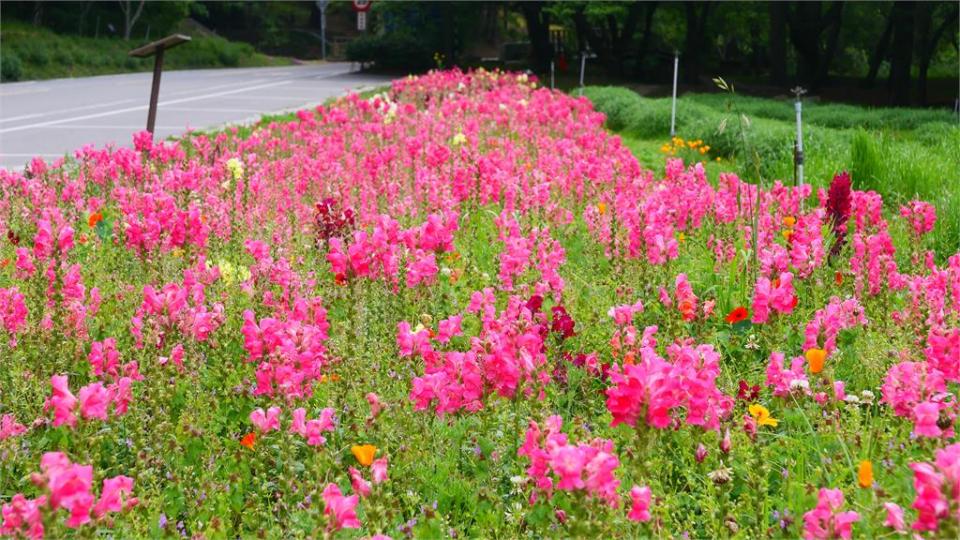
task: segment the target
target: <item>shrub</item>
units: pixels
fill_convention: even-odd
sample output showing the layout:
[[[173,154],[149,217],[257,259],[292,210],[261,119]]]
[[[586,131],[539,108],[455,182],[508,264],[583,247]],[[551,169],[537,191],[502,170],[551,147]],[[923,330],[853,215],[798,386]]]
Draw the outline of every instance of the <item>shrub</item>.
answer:
[[[354,62],[369,63],[374,63],[378,69],[393,71],[397,70],[414,72],[429,69],[432,64],[431,52],[424,47],[416,38],[403,34],[390,34],[383,36],[364,36],[349,43],[346,50],[347,59]]]
[[[10,52],[0,56],[0,81],[7,82],[18,81],[22,75],[22,65],[19,57],[15,52]]]

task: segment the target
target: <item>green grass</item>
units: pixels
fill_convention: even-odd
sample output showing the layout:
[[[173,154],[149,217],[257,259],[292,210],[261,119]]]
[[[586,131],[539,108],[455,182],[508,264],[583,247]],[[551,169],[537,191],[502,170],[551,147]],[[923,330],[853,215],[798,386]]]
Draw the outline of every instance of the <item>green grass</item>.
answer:
[[[3,52],[0,61],[3,82],[98,75],[152,70],[153,59],[130,58],[127,52],[145,43],[143,39],[127,41],[116,38],[95,38],[59,35],[47,29],[16,22],[4,22],[0,34]],[[234,42],[215,36],[194,38],[191,42],[169,51],[165,56],[165,69],[209,68],[216,67],[252,67],[290,64],[288,59],[272,57],[259,53],[250,44]]]
[[[851,171],[855,189],[878,191],[894,211],[903,202],[918,198],[934,203],[938,210],[938,223],[932,235],[938,254],[952,254],[960,243],[960,127],[950,110],[867,108],[848,105],[808,103],[804,107],[805,179],[816,188],[828,186],[835,173],[845,170]],[[760,173],[765,181],[780,180],[792,183],[794,171],[792,147],[795,135],[795,115],[792,102],[727,94],[688,94],[678,100],[676,124],[678,136],[688,140],[701,139],[711,147],[709,169],[734,170],[746,178],[757,179],[753,164],[746,161],[740,136],[737,111],[748,118],[744,125],[748,154],[758,156]],[[669,98],[645,98],[623,87],[587,87],[584,93],[607,118],[607,127],[620,133],[641,162],[652,169],[662,168],[663,155],[658,148],[669,139],[671,102]],[[726,163],[714,164],[715,157],[721,157]]]

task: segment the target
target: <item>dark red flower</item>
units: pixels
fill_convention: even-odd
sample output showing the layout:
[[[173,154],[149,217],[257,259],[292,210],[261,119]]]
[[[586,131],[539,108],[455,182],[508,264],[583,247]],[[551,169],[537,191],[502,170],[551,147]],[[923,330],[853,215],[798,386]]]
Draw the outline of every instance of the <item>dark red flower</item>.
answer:
[[[740,380],[738,384],[738,399],[750,402],[757,400],[759,398],[760,386],[756,385],[751,386],[744,380]]]
[[[831,250],[831,256],[835,256],[842,248],[845,242],[846,226],[851,210],[851,179],[849,174],[845,171],[834,177],[828,190],[828,196],[826,204],[827,215],[830,221],[835,238],[835,242]]]

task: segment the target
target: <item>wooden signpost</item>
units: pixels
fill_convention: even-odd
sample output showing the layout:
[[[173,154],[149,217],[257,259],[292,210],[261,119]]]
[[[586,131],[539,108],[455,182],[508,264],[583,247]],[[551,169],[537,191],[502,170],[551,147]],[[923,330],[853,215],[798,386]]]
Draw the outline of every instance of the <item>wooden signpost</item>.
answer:
[[[155,58],[149,107],[146,130],[152,134],[154,130],[160,83],[164,51],[192,40],[189,36],[181,34],[174,34],[166,37],[130,51],[128,55],[132,57],[138,57],[143,58],[154,56]]]

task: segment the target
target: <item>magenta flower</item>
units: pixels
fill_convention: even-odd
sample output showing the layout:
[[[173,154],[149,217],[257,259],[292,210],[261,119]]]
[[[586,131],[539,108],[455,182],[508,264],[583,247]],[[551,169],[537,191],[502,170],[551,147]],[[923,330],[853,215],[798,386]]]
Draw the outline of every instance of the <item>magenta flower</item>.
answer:
[[[344,496],[336,484],[330,482],[323,491],[322,496],[325,505],[324,514],[330,518],[330,527],[335,531],[345,528],[360,528],[361,524],[357,518],[355,510],[359,500],[358,495],[353,495],[348,497]]]
[[[824,540],[836,538],[849,539],[852,534],[852,524],[860,520],[859,514],[854,511],[840,511],[844,503],[844,496],[842,490],[836,489],[820,488],[818,495],[818,503],[814,508],[803,515],[804,524],[803,531],[803,537],[807,540]]]
[[[651,515],[649,510],[652,494],[650,488],[646,486],[640,486],[634,485],[631,489],[630,493],[631,503],[631,507],[627,517],[632,521],[645,522],[651,520]]]

